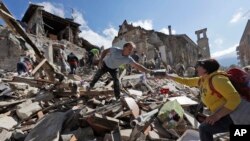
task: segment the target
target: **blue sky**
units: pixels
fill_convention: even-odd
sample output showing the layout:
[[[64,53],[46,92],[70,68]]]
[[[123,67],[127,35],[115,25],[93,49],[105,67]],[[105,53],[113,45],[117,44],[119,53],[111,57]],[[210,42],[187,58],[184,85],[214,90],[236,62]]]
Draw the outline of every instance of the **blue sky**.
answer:
[[[250,1],[248,0],[194,0],[190,1],[184,0],[50,0],[46,1],[42,0],[3,0],[11,12],[17,19],[21,19],[27,9],[29,2],[37,4],[44,5],[46,10],[62,17],[71,17],[73,8],[73,16],[76,22],[82,24],[81,29],[82,31],[81,36],[88,40],[93,44],[100,46],[110,47],[113,39],[117,34],[119,27],[125,19],[129,22],[136,26],[139,25],[147,29],[153,29],[168,34],[167,26],[171,25],[174,34],[187,34],[196,43],[197,38],[194,32],[203,28],[207,28],[207,35],[209,39],[210,51],[213,57],[224,61],[220,62],[223,65],[229,65],[226,61],[230,61],[230,63],[236,63],[236,54],[235,49],[239,42],[242,35],[248,19],[250,18],[250,7],[249,9]]]

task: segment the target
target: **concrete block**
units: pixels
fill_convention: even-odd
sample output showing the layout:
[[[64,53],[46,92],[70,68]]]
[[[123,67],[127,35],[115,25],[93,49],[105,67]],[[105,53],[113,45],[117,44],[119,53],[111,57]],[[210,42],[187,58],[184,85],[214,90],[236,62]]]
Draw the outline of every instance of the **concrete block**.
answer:
[[[32,103],[31,100],[29,100],[23,103],[18,105],[17,108],[16,112],[19,118],[22,119],[22,120],[27,118],[34,113],[42,109],[38,102],[36,102]]]
[[[0,118],[0,128],[3,128],[9,130],[14,126],[17,125],[17,122],[13,117],[7,116]]]
[[[149,131],[149,135],[148,135],[151,140],[159,140],[160,138],[160,136],[154,131]]]
[[[132,129],[123,129],[125,130],[120,130],[120,132],[122,140],[126,141],[129,140],[130,136],[132,132]]]
[[[8,131],[3,129],[3,130],[0,131],[0,140],[3,141],[10,141],[11,139],[12,133]]]
[[[20,90],[24,90],[29,88],[29,84],[17,82],[9,82],[10,85],[15,89]]]

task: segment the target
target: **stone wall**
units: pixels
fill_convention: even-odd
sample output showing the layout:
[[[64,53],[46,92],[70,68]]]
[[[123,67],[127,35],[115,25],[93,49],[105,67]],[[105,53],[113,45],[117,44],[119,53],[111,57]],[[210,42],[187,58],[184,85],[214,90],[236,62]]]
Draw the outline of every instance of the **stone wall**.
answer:
[[[245,29],[244,28],[244,32],[242,36],[238,47],[237,48],[237,52],[238,58],[240,62],[239,62],[241,66],[245,66],[250,65],[250,22],[249,19]]]
[[[25,55],[25,51],[23,50],[21,46],[21,42],[17,39],[15,35],[14,35],[7,29],[0,29],[0,35],[2,39],[0,41],[0,63],[0,69],[3,69],[9,71],[15,71],[16,69],[16,65],[20,60],[21,56]]]

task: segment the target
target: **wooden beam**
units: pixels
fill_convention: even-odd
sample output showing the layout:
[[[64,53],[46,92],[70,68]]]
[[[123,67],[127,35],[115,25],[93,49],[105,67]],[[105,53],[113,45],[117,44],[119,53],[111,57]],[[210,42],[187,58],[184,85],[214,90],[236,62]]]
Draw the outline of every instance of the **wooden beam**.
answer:
[[[90,91],[80,90],[80,96],[90,96],[90,97],[102,95],[113,95],[114,93],[114,91],[112,90],[92,90]],[[63,92],[57,91],[53,92],[53,94],[61,96],[71,96],[76,94],[74,93],[70,90],[64,90]]]
[[[42,66],[47,60],[45,57],[32,71],[31,74],[34,75]]]
[[[55,82],[41,79],[32,79],[20,77],[15,76],[12,81],[8,81],[11,82],[19,82],[26,83],[34,87],[40,87],[45,84],[55,84],[53,83]]]

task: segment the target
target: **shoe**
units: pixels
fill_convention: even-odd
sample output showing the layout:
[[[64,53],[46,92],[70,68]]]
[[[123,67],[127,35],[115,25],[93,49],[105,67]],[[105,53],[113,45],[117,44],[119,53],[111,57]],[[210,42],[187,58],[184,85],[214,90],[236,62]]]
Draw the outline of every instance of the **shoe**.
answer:
[[[117,102],[118,101],[120,100],[120,96],[115,96]]]

